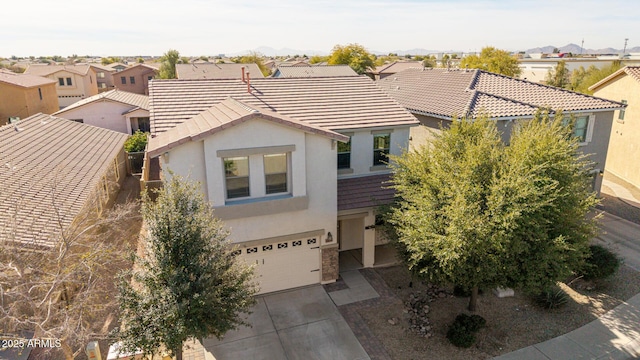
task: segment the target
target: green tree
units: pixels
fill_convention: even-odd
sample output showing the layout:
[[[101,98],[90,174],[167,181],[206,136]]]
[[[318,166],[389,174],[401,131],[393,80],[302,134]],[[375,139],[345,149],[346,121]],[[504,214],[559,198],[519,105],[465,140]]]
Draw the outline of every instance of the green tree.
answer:
[[[564,88],[568,87],[570,84],[570,76],[569,71],[566,66],[566,62],[564,60],[560,60],[556,66],[547,73],[545,80],[546,85],[555,86],[555,87]]]
[[[160,58],[161,64],[158,75],[159,79],[176,79],[176,64],[180,61],[180,56],[178,50],[170,49]]]
[[[310,65],[311,64],[315,64],[325,62],[327,62],[329,58],[328,56],[313,55],[309,60]]]
[[[121,61],[121,58],[119,57],[103,57],[101,60],[101,64],[103,65],[107,65]]]
[[[432,68],[436,67],[437,63],[436,62],[435,56],[426,56],[422,59],[422,63],[423,67],[428,68]]]
[[[181,359],[183,343],[191,339],[202,339],[212,335],[220,338],[228,331],[244,323],[239,314],[246,313],[255,302],[254,296],[257,290],[253,282],[253,269],[238,261],[227,238],[228,234],[220,220],[215,218],[212,207],[203,197],[199,184],[190,182],[172,173],[158,194],[156,202],[151,201],[147,195],[143,196],[142,215],[147,228],[144,255],[136,258],[136,269],[125,274],[121,279],[119,300],[123,325],[118,334],[124,351],[142,350],[146,354],[155,354],[162,348]]]
[[[237,60],[238,63],[249,64],[254,63],[257,65],[264,76],[267,76],[271,74],[271,71],[264,65],[264,61],[263,60],[264,56],[261,54],[256,52],[252,52],[247,55],[243,56],[238,59]]]
[[[374,68],[375,57],[371,54],[361,45],[353,43],[344,46],[340,45],[334,46],[328,60],[328,64],[333,65],[343,64],[344,65],[349,65],[357,74],[363,74],[370,68]]]
[[[581,67],[582,70],[571,74],[576,77],[571,79],[571,87],[575,86],[572,90],[590,95],[594,93],[588,89],[591,86],[615,72],[619,70],[622,66],[620,61],[614,61],[611,65],[598,68],[592,65],[586,71]]]
[[[393,185],[400,199],[387,216],[401,254],[412,271],[431,282],[456,284],[472,291],[468,309],[475,312],[479,288],[510,287],[532,291],[538,291],[569,275],[572,270],[581,268],[589,241],[595,230],[593,220],[587,220],[586,215],[597,202],[591,189],[588,172],[592,165],[578,153],[578,141],[571,136],[571,128],[562,124],[561,115],[555,121],[546,113],[539,113],[534,120],[519,124],[508,147],[502,143],[495,122],[484,119],[454,121],[450,128],[437,134],[429,146],[393,159],[394,169]]]
[[[518,61],[516,57],[512,56],[509,52],[491,47],[486,47],[481,50],[480,55],[470,55],[463,58],[460,63],[461,68],[469,67],[513,77],[516,77],[522,72],[518,65]]]
[[[148,140],[148,133],[143,132],[137,129],[134,134],[129,137],[125,142],[124,147],[125,151],[130,153],[133,152],[141,152],[145,150]]]
[[[143,63],[145,62],[144,58],[140,57],[137,58],[137,63]]]

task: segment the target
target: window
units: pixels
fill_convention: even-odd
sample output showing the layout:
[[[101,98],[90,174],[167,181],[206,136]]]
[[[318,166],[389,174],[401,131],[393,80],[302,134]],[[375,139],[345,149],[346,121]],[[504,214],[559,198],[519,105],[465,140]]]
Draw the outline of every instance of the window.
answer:
[[[41,88],[38,88],[38,91],[40,100],[44,100],[43,99]]]
[[[105,73],[103,72],[98,72],[97,75],[98,78],[105,78]]]
[[[579,143],[585,143],[590,141],[589,129],[590,125],[590,118],[589,114],[584,116],[579,116],[574,118],[573,127],[573,136],[579,139]],[[570,124],[571,120],[570,118],[564,118],[563,123],[565,126]]]
[[[94,83],[92,81],[92,76],[90,76],[90,84]]]
[[[250,196],[249,185],[249,159],[246,157],[234,157],[224,158],[225,177],[227,198],[230,199],[247,197]]]
[[[350,163],[351,155],[351,136],[347,143],[338,142],[337,148],[338,158],[337,162],[338,164],[338,169],[347,169],[351,167]]]
[[[373,134],[373,166],[381,165],[385,165],[388,160],[388,157],[390,149],[390,133],[384,134]]]
[[[624,119],[626,108],[623,108],[619,110],[618,120],[619,120],[623,121]],[[628,104],[627,100],[621,100],[621,103],[626,104],[624,105]]]
[[[130,82],[130,84],[135,84],[135,78],[134,76],[130,76],[129,78]]]
[[[269,154],[263,156],[264,162],[265,183],[266,187],[266,194],[286,193],[288,191],[287,186],[287,153],[282,153],[280,154]]]
[[[67,76],[66,81],[67,86],[72,86],[72,80],[69,76],[68,78]]]
[[[126,77],[124,76],[121,77],[121,82],[122,84],[126,84]]]
[[[139,117],[138,119],[137,117],[138,125],[138,130],[142,131],[143,132],[150,132],[150,118],[148,117]]]
[[[151,81],[153,78],[153,76],[148,76],[148,81]]]
[[[63,86],[65,85],[64,80],[64,78],[58,78],[58,80],[59,86]]]

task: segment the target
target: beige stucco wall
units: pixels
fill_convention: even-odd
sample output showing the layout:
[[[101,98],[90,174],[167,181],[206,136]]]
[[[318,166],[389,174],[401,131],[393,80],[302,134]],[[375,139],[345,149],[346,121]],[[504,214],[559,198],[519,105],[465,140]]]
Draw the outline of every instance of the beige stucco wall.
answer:
[[[58,99],[60,108],[63,108],[72,104],[82,99],[98,94],[98,90],[95,72],[91,67],[86,75],[82,75],[63,70],[57,72],[49,75],[46,77],[56,81],[55,87],[58,95]],[[72,78],[72,86],[66,85],[66,78]],[[58,80],[60,78],[64,78],[65,84],[64,86],[60,86]]]
[[[0,81],[0,124],[5,124],[9,117],[16,117],[24,118],[41,112],[46,114],[50,114],[58,110],[58,98],[56,92],[55,84],[48,84],[30,88],[26,88],[5,83]],[[42,100],[40,99],[39,88],[42,93]]]
[[[113,74],[113,84],[117,89],[133,93],[148,95],[148,85],[149,83],[148,76],[155,76],[156,71],[144,66],[135,66]],[[132,85],[130,81],[130,77],[135,77],[135,84]],[[127,82],[123,85],[121,77],[125,77]]]
[[[185,176],[189,174],[191,179],[201,182],[202,190],[221,216],[224,222],[231,230],[230,240],[237,243],[277,237],[317,230],[336,235],[337,221],[337,155],[331,139],[259,119],[254,119],[210,136],[201,141],[186,143],[159,157],[163,170],[171,169],[175,173]],[[295,145],[290,157],[290,195],[273,197],[260,196],[261,185],[264,181],[262,169],[255,168],[254,163],[250,158],[250,179],[252,196],[257,193],[257,198],[238,201],[225,201],[224,174],[223,159],[216,154],[221,150],[248,149]],[[263,209],[267,206],[268,212],[253,216],[256,208]],[[326,236],[321,236],[323,246]]]
[[[83,123],[124,133],[131,134],[131,124],[127,120],[123,113],[133,108],[133,106],[106,100],[104,101],[98,101],[66,111],[59,112],[57,116],[72,120],[82,119]]]
[[[640,188],[640,166],[638,160],[640,157],[640,82],[628,76],[623,76],[598,89],[593,95],[616,101],[627,100],[628,104],[625,113],[624,120],[618,120],[619,112],[621,111],[616,111],[613,117],[611,133],[608,148],[608,153],[606,161],[606,170],[639,188]]]

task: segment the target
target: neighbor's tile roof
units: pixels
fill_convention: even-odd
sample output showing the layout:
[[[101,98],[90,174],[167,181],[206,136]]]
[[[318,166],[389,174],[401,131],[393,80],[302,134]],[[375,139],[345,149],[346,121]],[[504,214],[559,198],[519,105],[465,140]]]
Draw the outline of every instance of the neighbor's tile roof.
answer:
[[[215,105],[177,126],[150,139],[147,149],[150,157],[155,157],[169,150],[186,142],[199,140],[228,128],[245,122],[252,119],[259,118],[295,128],[307,132],[326,136],[339,141],[346,142],[350,139],[346,136],[299,121],[270,110],[253,108],[235,99],[229,98]]]
[[[394,61],[394,62],[376,67],[372,72],[374,74],[383,74],[388,73],[392,74],[411,68],[422,68],[422,62],[416,61]]]
[[[122,149],[128,135],[117,132],[43,114],[37,114],[13,124],[0,127],[0,181],[3,185],[0,194],[0,240],[12,240],[39,246],[51,246],[60,230],[58,222],[66,229],[81,210],[97,187],[107,168]]]
[[[85,105],[99,101],[108,100],[117,102],[146,110],[149,110],[149,96],[128,92],[116,89],[115,89],[92,96],[74,103],[55,113],[52,115],[58,115]]]
[[[319,77],[342,76],[359,76],[350,66],[346,65],[284,65],[280,65],[274,74],[278,77]]]
[[[332,130],[405,125],[409,126],[418,124],[416,118],[377,87],[373,81],[366,77],[329,77],[327,78],[268,78],[251,80],[251,93],[247,93],[247,84],[239,80],[155,80],[150,83],[151,130],[154,135],[168,130],[229,97],[233,98],[258,109],[268,109],[302,122]]]
[[[91,67],[90,65],[39,65],[33,64],[29,65],[25,71],[25,74],[29,74],[39,76],[47,76],[54,73],[61,71],[65,71],[81,75],[86,75]]]
[[[45,85],[52,84],[56,82],[50,79],[39,76],[24,74],[20,74],[9,71],[8,70],[0,69],[0,82],[2,82],[18,86],[27,88]]]
[[[128,67],[124,69],[119,72],[113,74],[113,76],[126,76],[123,74],[126,74],[131,71],[139,69],[141,67],[145,68],[151,71],[156,72],[159,70],[158,68],[147,64],[141,63],[139,63],[132,66]]]
[[[623,104],[562,89],[513,78],[480,70],[450,70],[435,68],[437,69],[408,69],[379,81],[378,85],[410,111],[442,118],[468,116],[475,117],[481,114],[486,114],[493,118],[527,116],[531,116],[540,108],[549,108],[553,110],[578,111],[609,110],[620,108]]]
[[[351,178],[342,179],[338,179],[337,191],[338,207],[339,211],[371,207],[375,207],[381,205],[390,203],[394,200],[395,191],[393,188],[389,188],[390,184],[391,174],[381,174],[377,175]]]
[[[636,81],[640,82],[640,66],[627,66],[622,68],[605,78],[590,87],[589,86],[589,90],[594,91],[599,88],[608,83],[612,80],[622,75],[628,75],[635,79]]]
[[[228,63],[214,64],[208,63],[206,64],[176,64],[176,74],[178,79],[242,79],[242,68],[245,67],[245,72],[249,72],[251,79],[264,78],[264,76],[255,62],[250,64]]]

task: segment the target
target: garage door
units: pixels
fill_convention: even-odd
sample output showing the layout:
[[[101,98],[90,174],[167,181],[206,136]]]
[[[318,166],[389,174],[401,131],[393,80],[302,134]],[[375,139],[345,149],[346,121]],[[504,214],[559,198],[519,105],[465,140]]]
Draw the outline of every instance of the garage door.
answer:
[[[320,256],[319,241],[316,237],[273,243],[240,249],[243,260],[250,264],[255,264],[255,273],[260,285],[260,294],[313,284],[320,283]]]

